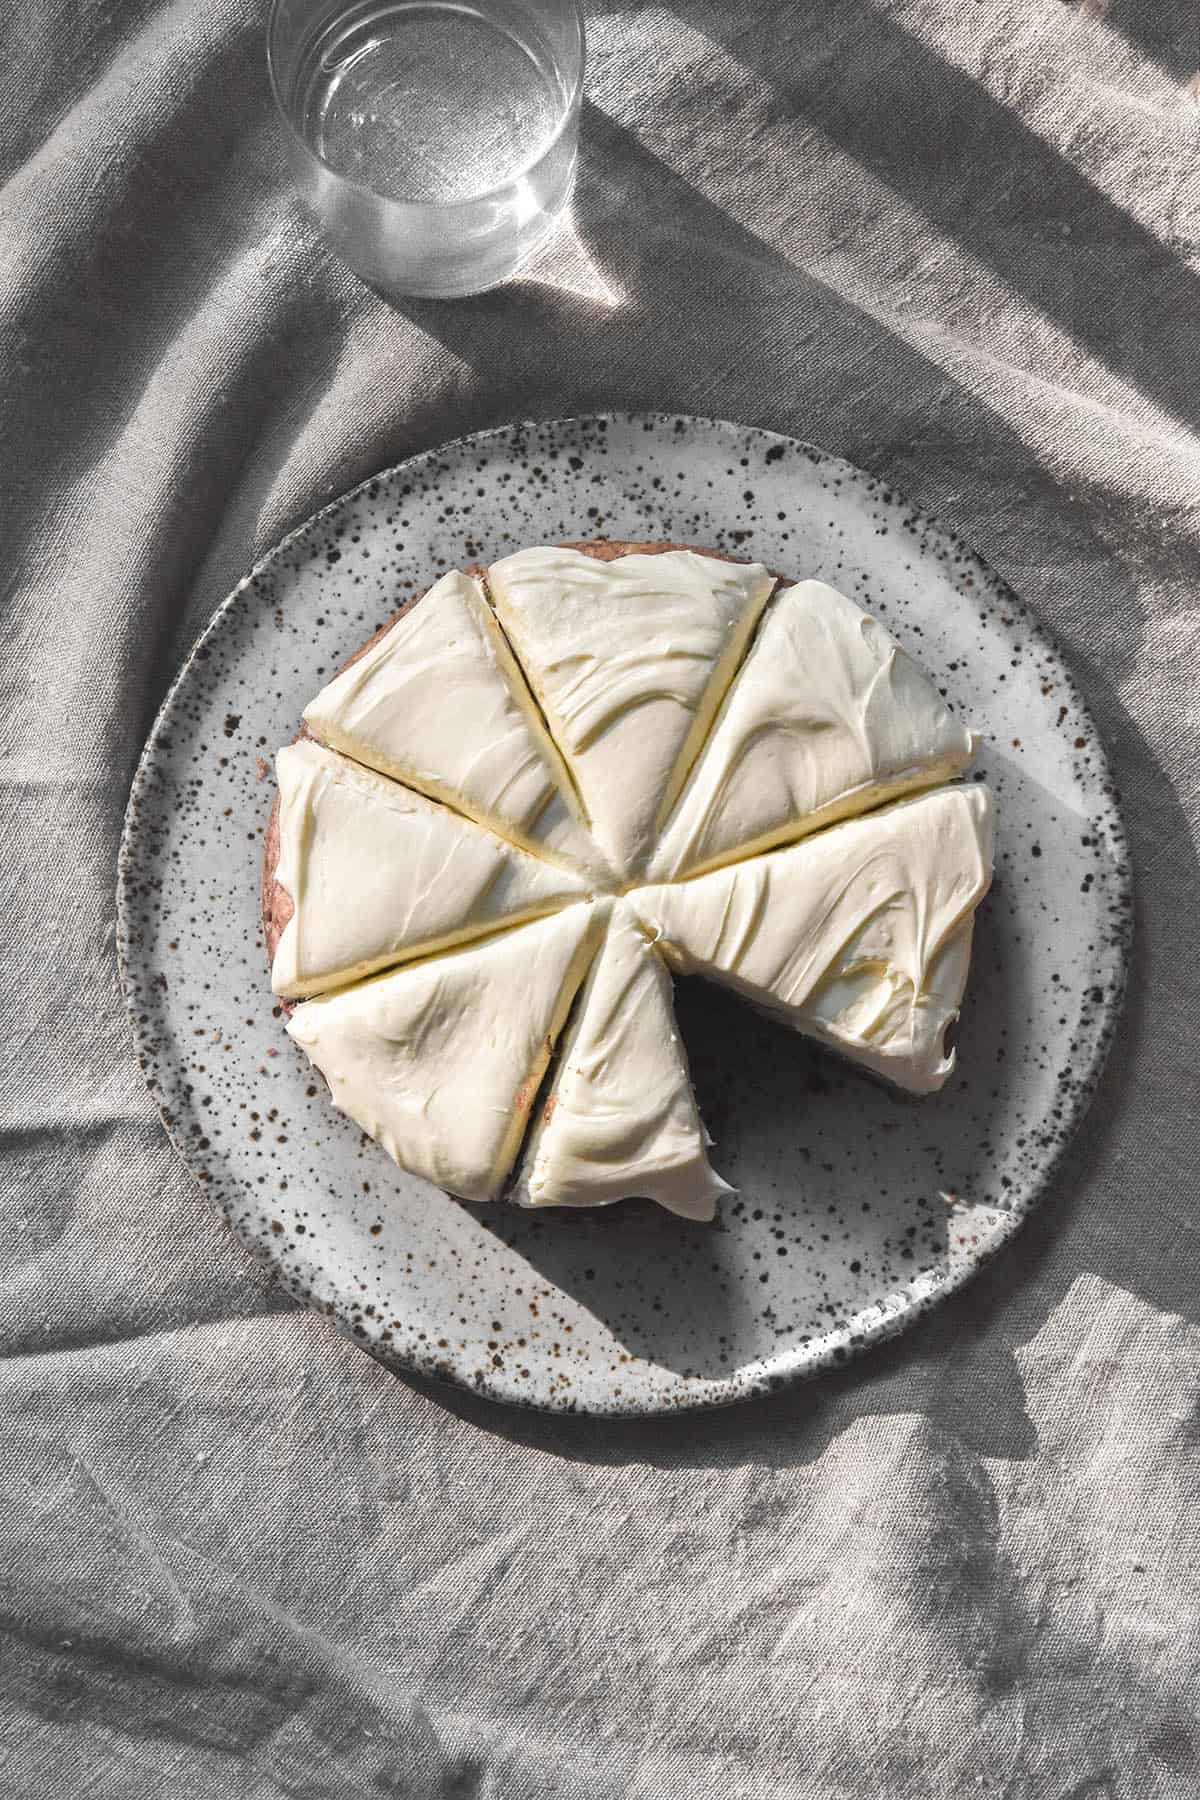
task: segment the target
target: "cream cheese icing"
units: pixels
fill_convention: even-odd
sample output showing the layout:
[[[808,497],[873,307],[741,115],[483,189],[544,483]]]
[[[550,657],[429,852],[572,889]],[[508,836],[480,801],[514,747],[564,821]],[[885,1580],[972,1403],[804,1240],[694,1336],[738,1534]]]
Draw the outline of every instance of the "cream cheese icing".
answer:
[[[761,564],[733,564],[684,551],[626,555],[605,563],[575,550],[542,547],[524,550],[491,565],[487,577],[488,593],[567,764],[598,847],[627,882],[640,873],[698,751],[774,584]]]
[[[562,1044],[551,1092],[535,1118],[514,1197],[524,1206],[602,1206],[630,1196],[646,1197],[686,1219],[711,1220],[718,1196],[734,1191],[711,1169],[682,1046],[673,1019],[670,976],[626,902],[618,901]]]
[[[576,904],[553,916],[299,1005],[287,1029],[328,1081],[334,1104],[358,1123],[401,1166],[468,1200],[487,1201],[496,1198],[511,1170],[554,1045],[599,942],[611,901]]]
[[[728,983],[758,1005],[912,1093],[935,1091],[954,1067],[947,1037],[967,981],[974,913],[991,877],[991,799],[980,786],[936,788],[968,764],[975,741],[882,626],[832,587],[806,581],[775,594],[768,571],[677,552],[600,560],[543,547],[495,563],[484,586],[457,572],[446,577],[305,710],[311,738],[281,751],[278,881],[293,902],[272,963],[275,991],[302,1000],[287,1028],[328,1079],[334,1100],[403,1166],[470,1200],[494,1199],[507,1187],[522,1206],[599,1206],[639,1194],[689,1218],[710,1218],[726,1184],[713,1172],[672,1013],[669,964]],[[529,1115],[561,1035],[546,1102]],[[622,885],[625,898],[581,898]]]
[[[342,985],[393,964],[442,951],[504,925],[515,925],[584,897],[584,883],[565,869],[536,859],[445,807],[372,772],[304,738],[276,754],[279,801],[279,853],[274,877],[292,901],[293,911],[280,936],[271,968],[274,992],[294,998]]]
[[[804,581],[781,592],[770,603],[746,659],[726,693],[711,734],[693,769],[649,866],[649,878],[661,882],[767,850],[900,795],[962,773],[975,753],[973,734],[955,719],[927,675],[909,658],[879,622],[825,582]]]
[[[305,709],[304,720],[314,736],[357,761],[445,803],[521,846],[585,867],[595,861],[594,852],[572,800],[571,782],[477,581],[456,570],[445,575],[363,655],[334,678]]]
[[[641,888],[628,897],[643,922],[679,967],[726,982],[792,1025],[912,1093],[934,1092],[954,1067],[954,1052],[946,1043],[947,1028],[957,1017],[968,970],[974,911],[991,883],[993,802],[985,787],[949,787],[838,826],[793,846],[677,883]]]

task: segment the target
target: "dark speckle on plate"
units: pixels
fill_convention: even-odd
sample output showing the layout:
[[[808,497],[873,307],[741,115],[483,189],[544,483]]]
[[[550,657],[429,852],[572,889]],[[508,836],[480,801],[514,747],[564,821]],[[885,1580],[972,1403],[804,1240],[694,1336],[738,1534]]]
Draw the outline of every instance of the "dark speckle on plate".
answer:
[[[139,1059],[170,1135],[218,1212],[289,1289],[382,1359],[516,1403],[595,1413],[636,1414],[723,1403],[775,1389],[901,1329],[993,1255],[1041,1196],[1094,1088],[1120,1004],[1131,923],[1131,882],[1117,804],[1096,732],[1057,649],[1015,596],[959,540],[876,480],[802,443],[721,422],[641,415],[524,424],[460,441],[375,478],[325,509],[274,550],[217,613],[174,685],[149,740],[131,793],[119,870],[119,956]],[[718,1170],[739,1189],[714,1227],[687,1226],[638,1201],[583,1217],[464,1206],[398,1170],[315,1086],[270,996],[257,906],[262,837],[272,797],[263,757],[291,737],[314,689],[401,601],[444,569],[526,544],[594,536],[682,541],[756,556],[773,568],[837,584],[910,646],[959,713],[985,735],[979,767],[998,795],[997,881],[980,914],[953,1078],[938,1097],[903,1101],[712,988],[681,982],[677,1010]]]

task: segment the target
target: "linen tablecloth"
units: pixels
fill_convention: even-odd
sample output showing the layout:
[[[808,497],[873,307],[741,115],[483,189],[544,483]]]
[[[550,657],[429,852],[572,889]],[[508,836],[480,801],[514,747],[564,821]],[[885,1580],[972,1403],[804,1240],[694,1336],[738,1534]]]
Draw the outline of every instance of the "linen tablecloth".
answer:
[[[1198,927],[1200,451],[1200,34],[1191,0],[706,0],[596,8],[574,228],[503,291],[457,304],[384,305],[326,252],[290,198],[263,71],[261,7],[244,0],[12,0],[0,21],[0,579],[3,583],[3,1089],[0,1794],[6,1800],[477,1795],[482,1800],[1005,1796],[1005,1800],[1183,1800],[1200,1792]],[[133,1060],[114,970],[114,856],[137,751],[190,639],[237,578],[285,530],[367,473],[459,433],[510,419],[611,407],[696,411],[798,433],[883,475],[958,530],[1037,608],[1064,644],[1112,750],[1138,873],[1137,935],[1127,1008],[1107,1076],[1053,1193],[1013,1248],[921,1328],[840,1374],[728,1413],[630,1425],[544,1418],[406,1385],[289,1303],[218,1228],[163,1135]]]

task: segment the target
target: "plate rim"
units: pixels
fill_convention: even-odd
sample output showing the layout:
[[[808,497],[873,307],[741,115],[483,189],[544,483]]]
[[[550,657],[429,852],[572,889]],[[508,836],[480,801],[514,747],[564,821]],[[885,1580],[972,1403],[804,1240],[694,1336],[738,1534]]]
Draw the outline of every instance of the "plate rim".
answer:
[[[711,416],[638,409],[609,409],[585,413],[517,418],[445,441],[372,472],[300,521],[262,553],[214,610],[187,651],[166,690],[138,758],[127,797],[116,861],[115,955],[123,1008],[137,1065],[174,1152],[208,1205],[239,1244],[305,1310],[329,1319],[343,1338],[390,1370],[527,1412],[620,1420],[706,1412],[783,1391],[832,1367],[844,1367],[918,1322],[929,1308],[961,1291],[1000,1253],[1048,1193],[1095,1095],[1124,1009],[1134,933],[1135,878],[1120,801],[1104,739],[1055,632],[972,545],[888,480],[802,438],[764,427]],[[303,539],[370,489],[415,468],[532,430],[559,432],[616,425],[654,430],[700,429],[739,439],[751,436],[802,454],[815,465],[880,489],[885,501],[902,505],[908,518],[969,561],[992,595],[1014,610],[1029,633],[1049,651],[1065,676],[1067,697],[1088,728],[1098,806],[1088,822],[1103,833],[1110,848],[1119,920],[1111,929],[1108,948],[1113,966],[1087,1068],[1078,1072],[1055,1146],[1018,1202],[995,1212],[999,1224],[957,1267],[914,1279],[895,1308],[877,1300],[871,1323],[848,1334],[844,1324],[779,1355],[783,1368],[699,1378],[688,1391],[657,1405],[652,1399],[597,1405],[553,1392],[543,1399],[502,1384],[462,1378],[442,1360],[374,1343],[355,1332],[340,1297],[324,1304],[298,1292],[267,1247],[227,1219],[210,1182],[198,1179],[156,1083],[150,1080],[137,1018],[131,970],[133,881],[141,807],[178,697],[210,639],[218,632],[242,595]]]

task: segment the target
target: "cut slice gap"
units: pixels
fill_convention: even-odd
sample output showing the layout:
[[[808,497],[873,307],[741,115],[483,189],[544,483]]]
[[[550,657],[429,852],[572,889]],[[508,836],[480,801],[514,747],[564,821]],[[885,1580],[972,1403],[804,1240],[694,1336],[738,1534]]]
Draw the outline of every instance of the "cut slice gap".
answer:
[[[586,871],[595,868],[595,853],[583,821],[572,811],[572,790],[558,751],[529,700],[528,687],[477,580],[451,570],[340,672],[304,710],[305,725],[313,737],[368,767],[449,806],[531,853]]]
[[[523,1206],[519,1192],[535,1132],[558,1076],[566,1046],[577,1029],[588,979],[603,948],[602,940],[584,978],[577,988],[530,1107],[519,1146],[513,1160],[503,1197],[511,1206]],[[613,904],[612,899],[606,896],[606,904]]]
[[[539,731],[552,747],[554,755],[554,773],[571,816],[578,819],[591,837],[592,823],[572,769],[559,748],[539,697],[528,677],[495,607],[488,581],[488,569],[481,567],[471,572],[489,609],[495,630],[506,649],[513,682],[521,691],[523,706],[537,719]],[[598,860],[601,854],[593,841],[593,854]],[[614,873],[606,864],[602,864],[607,874],[611,877]]]
[[[941,789],[836,827],[792,846],[679,883],[641,888],[628,897],[640,917],[680,968],[728,984],[805,1035],[815,1037],[910,1093],[928,1093],[942,1086],[954,1066],[944,1035],[958,1011],[968,972],[974,912],[991,883],[992,801],[987,789],[975,784]]]
[[[931,681],[877,620],[825,582],[805,581],[778,591],[764,612],[750,649],[724,696],[718,716],[650,863],[651,879],[674,880],[765,852],[964,772],[976,752],[976,739],[953,716]]]
[[[311,743],[336,755],[347,764],[379,779],[407,794],[422,798],[552,870],[582,883],[589,893],[611,891],[612,874],[593,845],[586,845],[586,855],[567,856],[542,841],[521,842],[513,833],[500,830],[497,825],[483,821],[446,796],[432,794],[431,784],[419,785],[415,779],[381,771],[347,749],[333,748],[303,721],[295,743]],[[571,821],[564,829],[572,830],[583,822],[576,816],[574,795],[568,803],[557,791],[551,798],[541,819],[551,840],[557,840],[563,819]]]
[[[286,1029],[325,1077],[334,1101],[402,1167],[463,1198],[481,1202],[496,1199],[508,1177],[526,1129],[529,1112],[566,1017],[602,937],[611,901],[576,904],[552,916],[299,1005]]]
[[[712,1169],[672,1006],[670,977],[631,908],[617,900],[601,947],[562,1039],[549,1088],[532,1123],[520,1164],[513,1198],[524,1207],[597,1207],[630,1198],[648,1198],[676,1215],[710,1222],[719,1196],[733,1191]]]
[[[983,784],[982,777],[964,777],[937,778],[895,788],[873,790],[862,805],[847,813],[839,812],[794,835],[789,835],[765,849],[751,845],[737,848],[713,867],[687,870],[658,882],[646,877],[630,884],[621,892],[626,896],[644,887],[660,885],[685,886],[708,875],[728,871],[777,852],[816,842],[848,824],[862,822],[889,811],[901,803],[926,797],[932,792],[952,792]]]
[[[290,906],[274,950],[271,982],[275,992],[292,999],[343,986],[385,968],[434,954],[576,902],[587,893],[581,878],[530,855],[439,803],[306,738],[276,755],[279,805],[274,879]]]
[[[760,565],[735,563],[685,550],[619,555],[607,561],[575,549],[539,546],[500,560],[488,570],[488,594],[573,778],[599,848],[626,883],[638,878],[651,851],[661,823],[703,742],[727,686],[737,668],[775,579]]]

